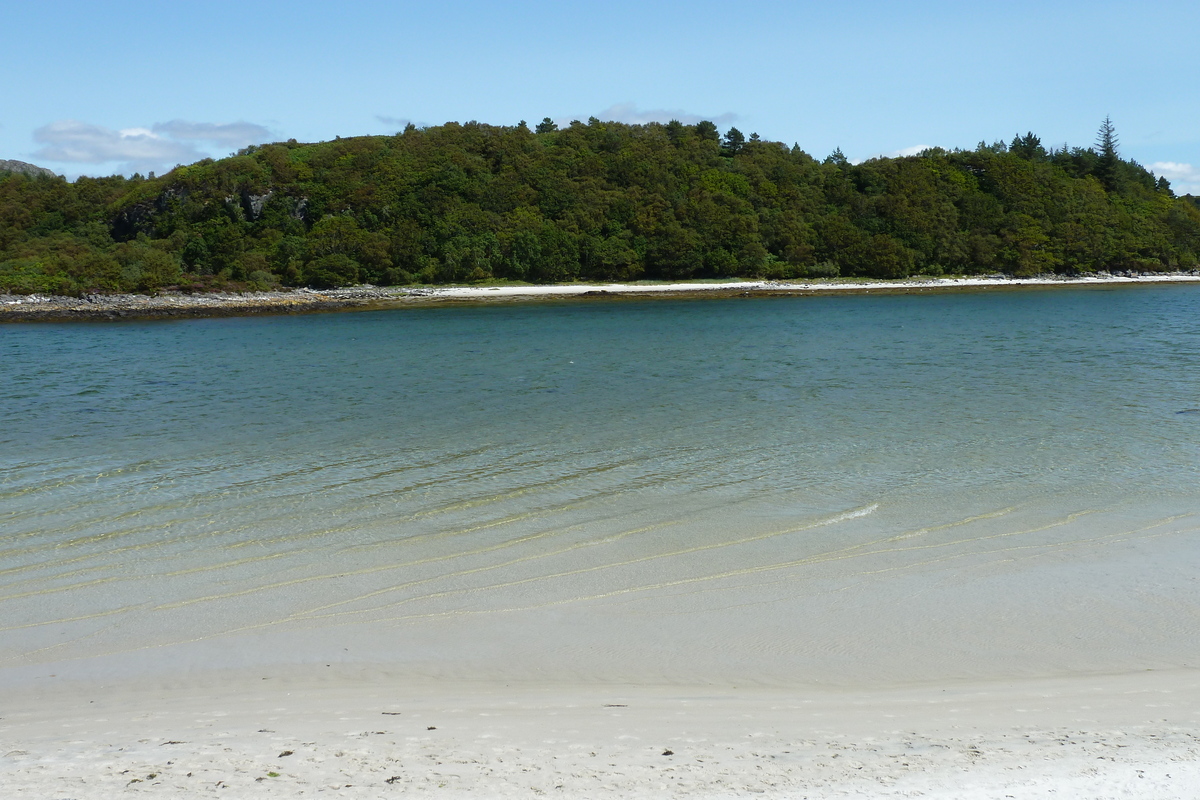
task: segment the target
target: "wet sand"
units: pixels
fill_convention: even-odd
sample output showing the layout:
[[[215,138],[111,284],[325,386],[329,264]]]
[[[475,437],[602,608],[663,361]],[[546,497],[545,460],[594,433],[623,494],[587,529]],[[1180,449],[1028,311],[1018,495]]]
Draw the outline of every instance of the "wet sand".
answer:
[[[1086,584],[1104,584],[1113,596],[1135,596],[1135,584],[1161,584],[1161,593],[1187,607],[1176,578],[1142,564],[1125,548],[1058,576],[1053,563],[1019,576],[996,571],[988,581],[946,581],[936,573],[821,594],[798,584],[784,601],[760,582],[707,593],[705,602],[655,591],[631,606],[627,596],[521,611],[486,607],[462,608],[459,593],[428,617],[402,626],[388,621],[220,636],[96,657],[52,659],[52,648],[0,673],[0,782],[10,796],[87,800],[129,795],[160,797],[384,797],[399,794],[465,797],[912,798],[1184,798],[1200,781],[1200,670],[1179,667],[1093,674],[1087,666],[1164,660],[1185,663],[1192,647],[1186,618],[1166,633],[1149,597],[1135,613],[1108,608],[1097,598],[1074,608],[1055,607],[1054,588],[1083,597]],[[785,619],[813,619],[808,640],[780,626]],[[1186,549],[1174,551],[1179,573],[1189,572]],[[1185,544],[1187,532],[1151,542]],[[1150,563],[1170,560],[1155,546]],[[193,637],[203,618],[177,635]],[[1023,624],[1004,622],[1019,611]]]

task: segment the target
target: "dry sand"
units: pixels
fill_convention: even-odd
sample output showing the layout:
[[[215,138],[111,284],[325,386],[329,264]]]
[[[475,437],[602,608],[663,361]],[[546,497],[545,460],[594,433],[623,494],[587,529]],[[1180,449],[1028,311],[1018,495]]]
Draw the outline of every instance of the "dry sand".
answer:
[[[793,294],[842,293],[893,291],[902,292],[1030,286],[1076,286],[1200,282],[1200,274],[1173,273],[1158,275],[1126,276],[1103,274],[1074,278],[1057,277],[1013,278],[994,276],[939,278],[913,278],[897,280],[816,281],[748,281],[701,283],[629,284],[567,284],[543,286],[463,287],[442,287],[424,290],[429,296],[447,298],[524,297],[533,296],[571,296],[605,294],[630,295],[742,293]]]
[[[0,725],[0,782],[6,797],[91,799],[121,797],[484,797],[893,798],[1186,798],[1200,795],[1200,671],[1179,670],[1121,675],[872,689],[451,683],[348,671],[322,680],[271,675],[156,686],[46,685],[6,699]]]

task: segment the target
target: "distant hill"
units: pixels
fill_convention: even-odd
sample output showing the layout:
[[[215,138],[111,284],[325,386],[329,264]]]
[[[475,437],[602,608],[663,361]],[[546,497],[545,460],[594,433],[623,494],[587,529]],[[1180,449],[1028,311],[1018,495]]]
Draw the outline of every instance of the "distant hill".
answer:
[[[292,141],[249,147],[226,159],[204,160],[154,178],[81,178],[71,183],[0,172],[0,292],[49,293],[266,288],[282,285],[320,288],[366,282],[378,285],[467,283],[496,280],[548,282],[737,277],[778,279],[1004,273],[1010,275],[1167,272],[1200,268],[1200,209],[1134,161],[1121,159],[1112,147],[1045,149],[1032,133],[966,150],[929,149],[917,155],[850,163],[839,151],[820,161],[799,148],[730,130],[722,135],[712,122],[632,125],[593,119],[559,128],[549,119],[534,127],[459,123],[309,144]]]
[[[0,172],[10,172],[23,174],[32,177],[44,176],[47,177],[60,177],[51,170],[25,162],[14,160],[0,160]]]

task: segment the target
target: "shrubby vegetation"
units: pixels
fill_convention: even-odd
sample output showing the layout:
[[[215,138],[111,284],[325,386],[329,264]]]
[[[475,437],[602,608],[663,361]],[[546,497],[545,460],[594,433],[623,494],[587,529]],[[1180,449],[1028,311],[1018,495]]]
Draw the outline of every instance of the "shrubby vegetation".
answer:
[[[289,142],[250,147],[227,159],[202,161],[158,177],[58,179],[0,172],[0,291],[59,293],[294,286],[473,282],[502,279],[535,282],[733,277],[799,278],[849,276],[896,278],[917,274],[1153,272],[1196,268],[1200,257],[1200,206],[1194,197],[1175,198],[1167,182],[1117,154],[1116,137],[1107,119],[1094,148],[1047,149],[1033,133],[966,151],[931,149],[916,156],[849,163],[839,151],[820,161],[801,150],[732,129],[722,136],[711,122],[627,125],[593,119],[561,129],[548,119],[535,126],[498,127],[472,122],[312,144]]]

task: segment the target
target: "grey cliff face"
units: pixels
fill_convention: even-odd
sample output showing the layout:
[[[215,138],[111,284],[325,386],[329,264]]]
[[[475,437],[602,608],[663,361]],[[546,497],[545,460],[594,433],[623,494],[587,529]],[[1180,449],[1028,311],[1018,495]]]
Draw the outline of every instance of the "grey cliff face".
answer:
[[[0,160],[0,172],[6,172],[20,173],[32,177],[44,176],[54,178],[60,177],[50,169],[41,167],[25,162],[14,160]]]

